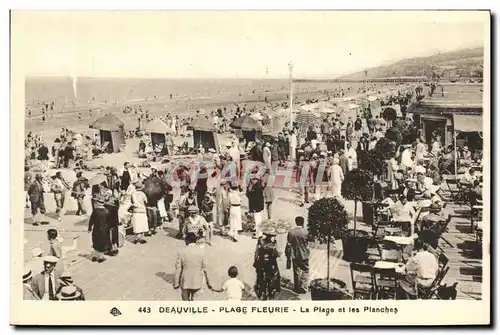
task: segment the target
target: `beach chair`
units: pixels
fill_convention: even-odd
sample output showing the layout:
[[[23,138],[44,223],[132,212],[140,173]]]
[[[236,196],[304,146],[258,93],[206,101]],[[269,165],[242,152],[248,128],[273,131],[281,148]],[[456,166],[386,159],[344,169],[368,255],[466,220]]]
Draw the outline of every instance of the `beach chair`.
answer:
[[[106,141],[102,143],[100,147],[98,147],[96,152],[99,153],[95,156],[100,157],[101,157],[103,153],[106,153],[109,145],[111,143],[108,141]]]
[[[373,299],[375,295],[375,288],[374,281],[373,268],[371,265],[355,263],[350,263],[350,269],[352,285],[353,292],[352,297],[354,301],[358,297]]]
[[[397,292],[398,286],[397,277],[396,273],[395,268],[384,269],[374,268],[373,271],[374,280],[376,295],[376,300],[383,299],[396,299]]]
[[[427,300],[433,298],[431,297],[435,297],[440,300],[440,298],[437,292],[440,286],[442,281],[448,272],[450,268],[446,267],[438,271],[438,273],[435,279],[431,285],[431,286],[427,287],[423,287],[419,285],[417,285],[417,299],[422,299]]]

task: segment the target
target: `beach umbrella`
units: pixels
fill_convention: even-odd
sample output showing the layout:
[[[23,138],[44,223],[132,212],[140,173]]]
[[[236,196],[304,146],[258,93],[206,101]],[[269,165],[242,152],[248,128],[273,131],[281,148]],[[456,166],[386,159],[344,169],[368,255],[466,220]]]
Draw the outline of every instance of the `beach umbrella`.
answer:
[[[247,116],[248,117],[244,117],[244,119],[242,122],[241,126],[241,130],[246,131],[260,131],[262,130],[262,126],[259,121]]]
[[[215,127],[211,121],[205,117],[200,116],[196,119],[188,126],[187,125],[187,130],[191,130],[206,131],[210,132],[211,131],[216,131]]]
[[[262,127],[262,136],[277,137],[279,133],[279,130],[273,129],[266,127]]]
[[[172,132],[172,129],[165,124],[164,122],[159,119],[155,119],[145,124],[144,129],[147,132],[152,133],[167,134]]]
[[[97,175],[90,179],[90,184],[93,185],[98,185],[102,183],[107,181],[107,179],[106,175],[102,174],[97,174]]]

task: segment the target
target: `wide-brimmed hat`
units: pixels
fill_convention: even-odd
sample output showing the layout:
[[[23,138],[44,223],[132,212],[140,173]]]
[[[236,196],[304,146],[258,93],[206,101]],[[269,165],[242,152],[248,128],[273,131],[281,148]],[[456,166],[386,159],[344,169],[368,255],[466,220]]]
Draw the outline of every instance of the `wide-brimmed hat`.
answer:
[[[266,226],[261,229],[262,234],[270,236],[275,236],[277,235],[277,231],[275,227],[271,226]]]
[[[138,182],[134,184],[135,189],[138,191],[142,190],[143,188],[144,190],[144,184],[142,182]]]
[[[63,284],[69,284],[73,283],[72,274],[66,271],[62,273],[59,278],[59,282],[61,282]]]
[[[198,213],[199,211],[198,207],[197,207],[193,205],[192,205],[188,207],[188,212],[191,213]]]
[[[216,153],[216,150],[214,148],[210,148],[209,147],[208,152],[212,153]]]
[[[68,286],[62,287],[60,293],[55,296],[59,300],[75,300],[81,296],[81,293],[77,290],[75,286],[72,285]]]
[[[464,151],[468,151],[470,149],[466,146],[464,146],[463,149]]]
[[[32,271],[28,269],[26,269],[23,275],[23,282],[28,280],[32,278]]]
[[[43,250],[41,248],[37,247],[36,247],[32,249],[32,253],[33,257],[41,257],[43,253]]]
[[[51,255],[42,257],[43,262],[46,263],[53,263],[53,264],[57,263],[59,259],[57,257],[53,256],[49,256]]]

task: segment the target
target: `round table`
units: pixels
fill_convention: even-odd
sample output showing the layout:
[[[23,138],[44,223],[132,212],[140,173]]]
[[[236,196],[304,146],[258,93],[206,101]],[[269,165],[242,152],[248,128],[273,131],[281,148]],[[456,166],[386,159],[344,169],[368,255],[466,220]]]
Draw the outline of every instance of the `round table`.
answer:
[[[384,239],[385,240],[391,241],[399,245],[409,245],[413,243],[413,239],[412,237],[396,236],[385,236]]]
[[[396,271],[396,273],[401,274],[405,273],[405,265],[401,263],[397,263],[385,261],[378,261],[374,264],[374,268],[379,269],[395,269]]]

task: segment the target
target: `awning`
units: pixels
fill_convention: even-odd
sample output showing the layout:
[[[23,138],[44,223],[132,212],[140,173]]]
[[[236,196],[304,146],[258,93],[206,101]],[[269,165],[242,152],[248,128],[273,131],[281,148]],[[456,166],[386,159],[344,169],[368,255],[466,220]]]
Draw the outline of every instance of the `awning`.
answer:
[[[483,128],[482,115],[461,115],[453,114],[454,128],[455,131],[466,132],[482,132]]]

